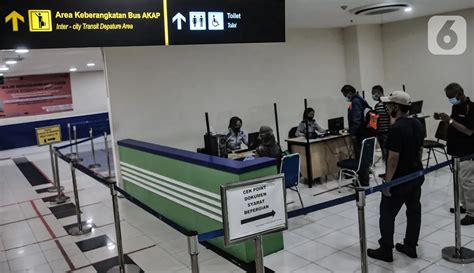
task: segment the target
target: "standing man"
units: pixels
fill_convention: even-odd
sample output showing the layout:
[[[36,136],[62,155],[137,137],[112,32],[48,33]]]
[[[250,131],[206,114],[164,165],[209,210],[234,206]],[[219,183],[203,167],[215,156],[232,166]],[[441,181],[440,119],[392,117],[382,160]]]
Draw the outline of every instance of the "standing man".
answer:
[[[405,238],[403,244],[397,243],[396,249],[401,252],[412,258],[417,258],[416,248],[419,238],[421,223],[421,205],[420,201],[421,193],[421,186],[424,181],[424,177],[422,176],[411,181],[388,189],[384,191],[382,197],[380,205],[380,214],[379,225],[381,236],[379,241],[380,249],[368,249],[367,254],[370,257],[388,262],[393,262],[393,249],[394,245],[393,238],[394,233],[395,219],[402,206],[406,205],[407,224]],[[395,179],[423,170],[422,159],[422,147],[424,135],[421,123],[417,120],[408,116],[411,103],[411,99],[409,95],[402,91],[396,91],[388,97],[382,97],[381,101],[387,103],[387,109],[395,122],[390,129],[387,140],[388,157],[386,171],[385,182],[389,182]]]
[[[367,136],[365,124],[365,115],[364,110],[370,107],[366,101],[362,97],[357,94],[356,89],[350,85],[346,85],[340,90],[346,99],[350,104],[348,110],[348,114],[349,132],[353,146],[356,158],[357,160],[360,156],[362,146],[362,142]],[[364,169],[359,171],[358,175],[361,186],[369,186],[369,169]]]
[[[375,112],[379,115],[377,122],[377,140],[379,144],[382,151],[382,158],[385,164],[387,162],[388,151],[386,147],[386,143],[390,126],[390,117],[385,105],[380,99],[384,96],[384,90],[382,86],[377,85],[372,88],[372,96],[373,100],[377,102],[374,108]],[[381,174],[380,177],[384,178],[384,174]]]
[[[450,116],[445,113],[440,113],[440,118],[449,126],[448,130],[447,143],[448,154],[457,157],[464,157],[468,155],[474,154],[474,103],[466,96],[462,87],[456,83],[450,83],[445,89],[446,95],[452,105],[452,114]],[[474,225],[474,163],[473,159],[461,162],[459,173],[460,187],[461,191],[460,194],[462,207],[460,212],[468,214],[461,221],[461,225]],[[454,212],[453,207],[450,212]]]

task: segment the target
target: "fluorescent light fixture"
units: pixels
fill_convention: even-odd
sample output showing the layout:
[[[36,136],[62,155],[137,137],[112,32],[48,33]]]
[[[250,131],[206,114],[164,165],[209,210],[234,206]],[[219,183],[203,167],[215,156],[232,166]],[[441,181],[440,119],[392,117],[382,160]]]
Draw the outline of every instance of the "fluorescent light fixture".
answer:
[[[407,7],[403,10],[406,12],[412,12],[413,10],[413,8],[409,6],[410,7]]]
[[[13,65],[19,63],[15,60],[7,60],[5,63],[8,65]]]
[[[90,62],[92,63],[87,63],[87,66],[90,67],[94,67],[95,65],[95,63],[94,63]]]
[[[77,70],[77,68],[73,67],[72,67],[68,70],[71,72],[76,72]]]
[[[17,49],[14,51],[18,54],[24,54],[29,52],[29,50],[27,49]]]
[[[0,73],[0,76],[4,76],[4,74],[2,73]]]
[[[0,71],[8,71],[9,69],[9,68],[5,66],[1,66],[0,69]]]

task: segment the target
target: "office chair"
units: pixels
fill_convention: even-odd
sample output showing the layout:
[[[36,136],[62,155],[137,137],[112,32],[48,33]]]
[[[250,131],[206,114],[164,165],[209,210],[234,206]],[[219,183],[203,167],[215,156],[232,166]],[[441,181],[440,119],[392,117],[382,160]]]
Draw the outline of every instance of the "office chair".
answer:
[[[287,155],[282,158],[280,172],[284,174],[285,184],[285,188],[298,192],[297,193],[302,207],[304,207],[302,199],[299,191],[298,186],[300,179],[300,155],[296,153],[294,154]]]
[[[426,166],[428,169],[431,156],[431,154],[433,155],[435,160],[436,164],[438,164],[438,160],[436,156],[436,153],[444,154],[447,160],[449,160],[449,158],[446,149],[446,144],[440,142],[440,140],[447,142],[447,137],[448,125],[445,123],[441,121],[438,126],[435,134],[435,138],[438,140],[433,140],[425,139],[423,143],[423,147],[424,149],[428,149],[428,156]],[[452,172],[452,168],[451,163],[449,166]]]
[[[337,165],[340,169],[339,173],[338,186],[338,191],[341,192],[342,177],[345,176],[349,177],[356,180],[357,186],[361,186],[358,176],[358,172],[362,169],[370,169],[374,166],[376,146],[376,137],[372,137],[363,140],[361,153],[359,159],[348,159],[337,162]],[[378,184],[376,176],[375,171],[372,169],[372,174],[377,184]]]

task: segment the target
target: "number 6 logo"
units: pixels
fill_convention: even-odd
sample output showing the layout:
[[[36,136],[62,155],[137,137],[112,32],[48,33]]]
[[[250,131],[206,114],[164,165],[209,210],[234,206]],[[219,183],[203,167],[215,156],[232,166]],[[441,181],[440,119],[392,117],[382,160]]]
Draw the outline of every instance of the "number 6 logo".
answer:
[[[432,16],[428,23],[428,47],[430,52],[435,55],[461,55],[467,50],[467,23],[464,17],[460,16]]]

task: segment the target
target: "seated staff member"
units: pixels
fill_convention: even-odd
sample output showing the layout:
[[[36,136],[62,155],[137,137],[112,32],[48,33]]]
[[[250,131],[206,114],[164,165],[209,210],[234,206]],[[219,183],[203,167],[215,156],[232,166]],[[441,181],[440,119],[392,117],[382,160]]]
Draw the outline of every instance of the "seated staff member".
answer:
[[[306,108],[303,114],[303,119],[300,123],[295,134],[298,137],[305,137],[306,135],[306,123],[308,120],[308,125],[310,136],[317,132],[324,133],[326,130],[321,127],[316,121],[314,118],[315,114],[315,110],[312,108]]]
[[[416,258],[417,254],[416,249],[419,238],[421,225],[421,187],[425,178],[421,176],[405,183],[387,189],[383,191],[380,207],[380,214],[379,225],[381,236],[379,240],[380,248],[376,249],[368,249],[367,253],[369,257],[388,262],[393,262],[393,257],[395,218],[404,204],[406,206],[407,228],[403,244],[397,243],[395,247],[399,251],[412,258]],[[395,121],[388,134],[387,145],[389,152],[387,161],[385,181],[388,182],[405,176],[423,170],[422,159],[422,148],[424,137],[424,132],[421,124],[418,120],[408,116],[411,102],[410,96],[406,93],[402,91],[395,91],[388,97],[382,97],[381,100],[387,103],[387,109],[391,116]]]
[[[248,146],[248,136],[242,131],[241,130],[242,124],[242,120],[238,117],[235,116],[230,119],[229,126],[228,125],[229,132],[226,136],[227,148],[231,151],[240,150],[241,148],[241,144],[243,143]]]

